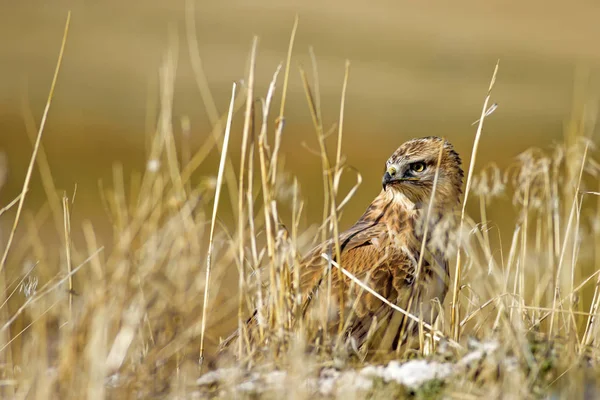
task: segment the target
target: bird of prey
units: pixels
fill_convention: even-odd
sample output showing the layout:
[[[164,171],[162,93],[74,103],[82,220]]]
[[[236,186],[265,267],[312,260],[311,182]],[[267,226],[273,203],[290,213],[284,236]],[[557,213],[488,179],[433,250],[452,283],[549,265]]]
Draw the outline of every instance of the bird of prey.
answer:
[[[434,321],[447,292],[449,283],[448,258],[454,245],[453,232],[457,224],[456,211],[460,203],[463,175],[460,158],[448,141],[434,136],[409,140],[401,145],[386,162],[381,191],[356,223],[337,238],[322,243],[310,251],[299,264],[300,290],[303,305],[300,318],[330,332],[339,332],[340,315],[344,315],[342,334],[355,349],[367,349],[371,353],[388,353],[415,335],[419,325],[333,269],[327,274],[329,263],[321,254],[326,253],[345,270],[392,303],[429,323]],[[255,337],[258,323],[256,311],[246,325],[248,334]],[[221,349],[227,347],[238,335],[237,331],[222,343]],[[324,308],[327,327],[322,326]],[[340,302],[340,284],[345,298]]]

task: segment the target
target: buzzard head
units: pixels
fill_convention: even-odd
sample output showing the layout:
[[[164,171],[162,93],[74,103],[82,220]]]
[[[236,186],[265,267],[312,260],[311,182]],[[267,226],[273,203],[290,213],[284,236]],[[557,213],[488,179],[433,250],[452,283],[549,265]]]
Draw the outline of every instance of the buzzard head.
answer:
[[[409,140],[401,145],[386,162],[385,171],[382,181],[383,191],[392,191],[401,193],[417,206],[425,204],[429,202],[436,178],[436,172],[439,162],[439,169],[437,176],[435,200],[438,205],[459,204],[462,189],[463,171],[461,167],[461,159],[449,142],[441,138],[434,136]]]

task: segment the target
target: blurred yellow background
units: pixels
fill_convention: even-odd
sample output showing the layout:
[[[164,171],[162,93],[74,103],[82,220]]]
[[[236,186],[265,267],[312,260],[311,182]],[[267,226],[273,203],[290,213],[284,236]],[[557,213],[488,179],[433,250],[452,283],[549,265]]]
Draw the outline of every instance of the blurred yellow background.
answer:
[[[544,146],[561,139],[572,106],[575,83],[579,78],[586,90],[594,85],[594,70],[599,63],[600,5],[593,2],[524,1],[464,1],[456,2],[370,1],[202,1],[194,2],[198,50],[220,114],[226,111],[232,82],[244,78],[253,34],[259,37],[256,94],[263,97],[276,66],[284,61],[295,14],[300,20],[293,54],[282,151],[288,171],[298,176],[307,202],[306,223],[318,223],[322,212],[320,160],[303,146],[318,148],[298,69],[301,64],[313,75],[308,47],[312,45],[317,58],[323,114],[326,129],[337,121],[346,58],[351,62],[344,128],[344,150],[348,163],[361,171],[365,181],[342,219],[344,228],[354,221],[378,191],[384,161],[398,145],[410,138],[432,134],[449,138],[467,162],[476,128],[470,124],[478,118],[496,60],[500,58],[500,69],[492,100],[500,107],[486,122],[477,165],[493,161],[505,166],[513,156],[532,145]],[[23,104],[27,103],[39,124],[58,53],[67,11],[72,9],[72,21],[62,69],[43,140],[57,187],[70,193],[79,185],[73,215],[74,231],[83,218],[92,218],[98,230],[110,229],[99,201],[98,181],[110,182],[113,163],[122,163],[127,171],[144,169],[147,133],[155,127],[158,102],[158,69],[167,50],[177,39],[178,63],[173,115],[175,133],[181,132],[180,118],[190,117],[192,153],[210,135],[210,125],[190,62],[186,32],[186,1],[52,1],[5,2],[0,13],[0,146],[8,161],[7,183],[0,191],[1,206],[20,192],[32,148],[25,131]],[[36,171],[27,203],[28,209],[37,210],[45,199]],[[234,164],[240,144],[239,115],[231,144]],[[215,154],[202,167],[200,172],[215,176],[218,158]]]

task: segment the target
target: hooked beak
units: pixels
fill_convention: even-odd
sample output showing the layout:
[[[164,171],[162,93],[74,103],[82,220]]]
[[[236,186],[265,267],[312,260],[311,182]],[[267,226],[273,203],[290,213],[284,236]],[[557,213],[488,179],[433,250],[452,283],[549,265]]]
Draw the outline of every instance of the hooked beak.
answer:
[[[384,191],[385,191],[387,186],[391,183],[393,179],[389,172],[387,171],[386,171],[382,179],[382,186]]]
[[[415,181],[419,180],[418,178],[414,177],[398,177],[397,171],[396,168],[392,166],[386,171],[382,179],[382,186],[384,191],[386,190],[387,186],[395,182],[411,181]]]

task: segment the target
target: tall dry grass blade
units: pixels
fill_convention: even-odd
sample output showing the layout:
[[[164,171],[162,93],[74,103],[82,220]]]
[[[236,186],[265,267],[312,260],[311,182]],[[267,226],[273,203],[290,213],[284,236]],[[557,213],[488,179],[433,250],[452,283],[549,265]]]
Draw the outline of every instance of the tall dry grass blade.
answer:
[[[261,101],[262,111],[260,132],[257,139],[253,137],[253,141],[257,140],[259,156],[260,176],[261,189],[263,194],[263,210],[267,235],[267,250],[269,257],[269,279],[274,282],[274,272],[272,260],[272,253],[274,246],[269,208],[271,200],[271,193],[267,173],[267,162],[266,157],[268,122],[272,101],[275,93],[276,82],[282,67],[280,63],[276,69],[269,85],[265,99]],[[247,198],[248,204],[248,217],[251,234],[252,248],[257,286],[260,288],[262,284],[262,270],[260,267],[259,252],[257,248],[256,236],[255,219],[253,214],[254,204],[252,188],[253,186],[252,180],[254,172],[254,168],[253,161],[250,161],[249,169]],[[264,339],[265,327],[263,290],[257,290],[257,319],[259,330],[259,337],[261,341]],[[250,148],[251,160],[254,156],[254,148]]]
[[[173,106],[176,76],[178,65],[179,52],[177,36],[171,32],[171,44],[165,55],[161,66],[159,70],[160,87],[160,107],[157,138],[163,141],[160,147],[159,155],[163,150],[166,157],[167,168],[170,178],[170,182],[173,186],[173,195],[177,205],[183,204],[185,195],[183,182],[181,176],[176,146],[173,129]]]
[[[576,268],[582,241],[581,234],[581,216],[583,204],[583,195],[579,196],[579,191],[577,191],[575,197],[577,204],[575,217],[576,219],[575,223],[573,243],[570,264],[571,266],[569,287],[571,294],[574,291],[576,274]],[[577,324],[575,321],[575,316],[573,308],[577,306],[577,300],[573,294],[570,297],[570,302],[569,309],[571,312],[571,318],[567,326],[567,335],[570,336],[573,332],[576,336],[580,334],[577,329]],[[581,182],[581,175],[578,181]]]
[[[344,115],[345,109],[346,95],[349,77],[350,67],[350,61],[346,59],[345,67],[345,71],[341,97],[340,110],[338,128],[338,135],[336,156],[335,165],[335,176],[340,171],[341,165],[342,137],[343,138]],[[334,188],[337,195],[337,184]]]
[[[358,189],[362,183],[362,175],[355,168],[345,165],[344,165],[338,171],[334,178],[334,187],[336,190],[336,195],[338,194],[339,184],[342,174],[344,170],[349,169],[356,173],[356,181],[354,185],[350,188],[346,195],[337,205],[336,209],[337,213],[341,213],[342,210],[356,193]]]
[[[244,285],[246,280],[245,273],[245,239],[244,234],[245,230],[244,203],[244,177],[247,166],[246,158],[247,154],[248,141],[250,133],[254,99],[254,78],[258,37],[254,36],[252,43],[249,69],[248,76],[248,83],[245,114],[242,138],[240,168],[238,178],[238,223],[237,227],[238,233],[238,249],[239,279],[238,283],[239,289],[238,316],[238,326],[239,332],[242,332],[243,326],[243,301]],[[238,358],[242,359],[243,341],[238,339]]]
[[[336,202],[339,187],[339,183],[342,171],[341,166],[341,154],[343,135],[344,117],[346,97],[349,76],[350,62],[346,59],[344,77],[341,96],[338,129],[337,147],[335,165],[333,175],[333,181],[331,184],[332,199],[331,210],[331,217],[333,224],[335,253],[338,260],[340,260],[341,252],[338,236],[339,236],[338,221],[338,206]],[[343,307],[341,307],[340,316],[340,322],[338,332],[338,340],[345,330],[344,315]],[[340,285],[340,307],[342,304],[343,300],[343,285]],[[353,187],[348,194],[351,196]],[[314,54],[311,51],[311,54],[314,58]],[[316,59],[313,64],[316,66]]]
[[[185,20],[186,38],[191,65],[194,73],[194,78],[202,98],[209,121],[212,127],[212,133],[197,154],[192,158],[194,169],[199,165],[201,161],[209,154],[215,145],[219,147],[224,123],[223,119],[219,117],[218,109],[207,78],[199,51],[199,46],[196,28],[195,13],[195,0],[186,0],[185,5]],[[227,167],[225,173],[225,178],[231,200],[232,209],[235,209],[237,203],[236,180],[232,160],[227,160]],[[186,174],[182,173],[182,177],[186,178]],[[220,147],[219,151],[224,151]],[[187,179],[182,179],[185,183]]]
[[[181,173],[182,181],[184,184],[188,183],[193,174],[213,151],[215,144],[221,137],[222,125],[217,124],[212,129],[208,140],[204,142],[202,146],[194,153],[188,163],[189,164],[184,165]],[[245,96],[241,97],[243,92],[240,92],[234,103],[234,114],[241,110],[245,103]],[[235,177],[234,168],[230,166],[231,161],[229,161],[226,170],[228,186],[230,181],[229,174],[233,172],[233,182],[236,182]],[[228,116],[228,113],[222,115],[219,121],[224,124]],[[237,188],[234,184],[234,190]]]
[[[582,341],[582,345],[585,346],[592,344],[594,339],[596,339],[593,334],[594,330],[598,330],[597,323],[597,315],[600,309],[600,273],[597,278],[593,296],[590,306],[590,317],[588,317]],[[600,221],[600,192],[584,192],[584,194],[590,194],[598,196],[594,218],[598,221]],[[596,272],[600,271],[600,249],[597,245],[594,250]],[[598,235],[597,230],[595,234],[597,241]]]
[[[317,120],[320,121],[321,125],[323,124],[322,116],[321,99],[320,83],[318,67],[316,55],[313,46],[309,46],[308,50],[311,62],[313,78],[313,82],[314,94],[313,98],[314,102],[314,107],[316,112]]]
[[[209,243],[206,261],[206,266],[205,287],[203,299],[201,327],[200,348],[200,354],[199,361],[201,367],[204,359],[204,350],[206,323],[206,316],[208,305],[210,282],[210,276],[212,264],[212,254],[214,234],[217,214],[223,179],[225,164],[231,129],[236,89],[235,81],[232,86],[232,91],[228,116],[223,143],[221,156],[218,173],[214,199],[209,238]]]
[[[333,250],[337,261],[341,259],[341,250],[339,240],[339,235],[337,211],[336,203],[334,193],[333,179],[330,160],[327,151],[322,122],[319,117],[319,113],[306,73],[302,67],[300,71],[310,112],[317,135],[323,172],[324,205],[323,210],[323,232],[322,241],[324,242],[328,238],[327,225],[328,220],[334,246]],[[338,269],[338,277],[339,283],[338,288],[339,314],[338,335],[342,333],[344,325],[344,301],[345,287],[341,271]],[[331,277],[330,273],[331,265],[327,275],[327,309],[329,309],[329,302],[331,298]],[[328,329],[324,329],[325,337]],[[327,322],[323,321],[324,327]]]
[[[52,212],[55,226],[58,232],[62,228],[61,207],[61,200],[59,196],[51,173],[48,159],[43,146],[40,144],[36,160],[45,194]],[[38,129],[29,102],[27,95],[25,94],[22,99],[22,111],[27,135],[32,145],[35,145]],[[26,89],[23,93],[27,93]]]
[[[202,98],[209,121],[213,127],[221,124],[218,111],[214,97],[211,92],[209,84],[204,68],[202,59],[199,53],[199,45],[196,32],[195,9],[195,0],[185,0],[185,20],[186,36],[191,65],[194,72],[194,78]]]
[[[458,300],[458,295],[461,278],[461,253],[460,248],[462,240],[462,229],[464,221],[466,205],[467,204],[475,165],[479,142],[480,141],[484,122],[488,108],[488,103],[490,99],[492,90],[495,83],[499,65],[499,59],[494,70],[483,106],[473,145],[470,162],[460,220],[458,236],[458,248],[456,262],[452,295],[451,312],[451,326],[454,340],[458,340],[460,333],[460,320]]]
[[[283,123],[284,114],[287,96],[287,91],[289,79],[290,67],[293,50],[294,43],[299,21],[298,15],[296,15],[294,19],[294,23],[293,25],[289,43],[284,74],[284,78],[282,92],[282,98],[280,107],[279,118],[279,124]]]
[[[68,284],[69,299],[68,303],[69,307],[69,319],[73,317],[72,310],[74,289],[72,271],[71,248],[71,221],[68,196],[64,195],[62,203],[63,203],[63,211],[64,235],[65,249],[67,269],[69,277]]]
[[[573,228],[573,221],[576,213],[579,193],[580,193],[580,187],[586,161],[589,143],[587,143],[584,150],[580,167],[579,175],[573,200],[567,223],[559,260],[557,266],[555,286],[555,290],[553,296],[553,304],[552,309],[556,310],[560,287],[560,283],[562,268],[569,242],[570,234],[573,229],[577,229],[577,227]],[[553,337],[554,319],[555,313],[553,311],[550,316],[550,323],[549,332]]]
[[[4,269],[10,248],[19,222],[30,181],[37,155],[40,145],[47,118],[52,101],[66,45],[70,23],[71,14],[70,10],[67,15],[62,41],[49,93],[41,121],[34,147],[21,192],[15,217],[2,258],[0,262],[0,272]]]
[[[282,134],[285,124],[285,118],[284,114],[287,97],[287,92],[289,81],[290,67],[294,43],[299,21],[298,15],[295,15],[294,22],[289,42],[284,73],[284,77],[282,89],[282,94],[279,114],[276,121],[276,127],[274,148],[270,164],[271,185],[275,185],[276,175],[277,177],[278,158],[281,142]]]
[[[265,99],[262,103],[262,119],[260,131],[257,140],[258,153],[259,157],[260,177],[263,204],[262,205],[267,247],[267,254],[269,262],[269,283],[271,288],[277,288],[277,268],[275,260],[276,245],[275,244],[275,215],[272,215],[271,209],[271,204],[274,197],[273,187],[269,178],[269,172],[270,168],[267,156],[269,151],[269,147],[267,138],[268,124],[268,117],[270,110],[271,102],[274,94],[276,81],[282,65],[279,65],[274,74],[268,89],[267,95]],[[268,297],[267,304],[268,327],[272,327],[274,322],[281,323],[282,312],[277,290],[272,290],[267,293]],[[262,284],[261,270],[257,265],[256,274],[259,289]],[[259,326],[263,323],[262,318],[262,310],[259,309],[257,316]],[[263,301],[261,293],[258,297],[259,302]],[[262,339],[263,329],[259,328]]]

